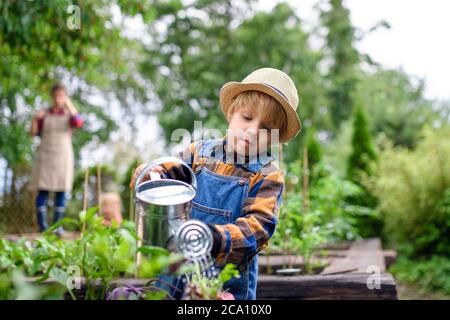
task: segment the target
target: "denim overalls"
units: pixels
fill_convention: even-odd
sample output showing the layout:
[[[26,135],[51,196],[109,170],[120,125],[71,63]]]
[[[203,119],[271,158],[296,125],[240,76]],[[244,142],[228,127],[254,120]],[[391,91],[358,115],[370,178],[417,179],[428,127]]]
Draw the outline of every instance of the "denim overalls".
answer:
[[[243,208],[244,200],[248,197],[249,189],[249,182],[248,178],[235,176],[227,176],[218,174],[213,172],[204,166],[198,165],[195,170],[197,182],[197,192],[193,202],[191,218],[200,220],[205,223],[222,225],[236,222],[239,217],[243,216]],[[258,272],[258,253],[248,261],[244,261],[237,266],[240,276],[239,278],[234,278],[225,283],[224,288],[234,295],[237,300],[252,300],[256,299],[256,292]],[[199,157],[228,162],[223,157],[223,139],[202,141]],[[169,292],[171,296],[177,299],[181,298],[184,285],[181,277],[175,278],[174,276],[162,275],[160,279],[173,284],[178,290],[168,287],[161,283],[157,286],[163,288]],[[274,158],[267,155],[259,155],[258,160],[247,164],[234,164],[238,167],[242,167],[250,173],[248,174],[259,172],[268,163]],[[223,267],[216,266],[217,271],[221,271]],[[193,163],[188,163],[191,167]]]
[[[205,223],[224,225],[235,222],[240,217],[244,215],[242,211],[244,202],[249,192],[249,181],[247,178],[234,176],[226,176],[215,173],[203,166],[199,165],[195,171],[197,182],[197,193],[193,201],[192,218],[200,220]],[[249,261],[245,261],[237,266],[240,274],[240,278],[234,278],[224,284],[224,289],[232,293],[237,300],[256,299],[256,291],[258,271],[258,255],[256,254]],[[223,152],[215,152],[219,148],[223,148],[223,139],[213,140],[203,141],[199,154],[199,157],[223,161]],[[241,166],[251,173],[260,171],[263,166],[270,162],[273,158],[264,154],[257,159],[259,160],[249,164],[234,164],[237,166]],[[179,288],[184,287],[179,277],[174,284]],[[171,295],[178,298],[182,295],[171,290]],[[218,267],[218,272],[222,269]]]

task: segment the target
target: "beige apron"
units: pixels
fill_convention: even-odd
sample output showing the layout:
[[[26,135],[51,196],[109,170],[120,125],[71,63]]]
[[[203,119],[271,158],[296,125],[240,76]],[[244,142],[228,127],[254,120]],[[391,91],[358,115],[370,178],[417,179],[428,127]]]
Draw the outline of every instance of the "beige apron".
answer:
[[[43,130],[41,134],[41,141],[37,151],[37,155],[33,170],[32,187],[36,190],[43,190],[60,192],[63,191],[70,192],[72,189],[74,169],[74,159],[72,143],[72,130],[69,125],[70,115],[57,115],[47,114],[44,119],[44,123]]]

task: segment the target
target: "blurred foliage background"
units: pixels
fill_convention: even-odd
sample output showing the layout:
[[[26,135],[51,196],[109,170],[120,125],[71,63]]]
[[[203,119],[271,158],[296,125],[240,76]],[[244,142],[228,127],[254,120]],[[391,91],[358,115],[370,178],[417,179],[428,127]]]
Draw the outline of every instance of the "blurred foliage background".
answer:
[[[282,244],[284,236],[289,235],[288,249],[308,255],[312,248],[322,243],[366,237],[382,237],[385,246],[399,250],[399,261],[392,270],[400,281],[420,286],[420,290],[450,293],[450,166],[450,102],[437,102],[424,98],[425,82],[398,69],[389,69],[357,50],[356,43],[379,28],[390,28],[388,21],[381,21],[369,30],[357,32],[350,19],[350,13],[341,0],[318,1],[316,7],[320,18],[313,30],[305,31],[304,23],[289,4],[280,2],[270,11],[258,10],[258,1],[205,0],[179,1],[96,0],[80,2],[80,29],[69,30],[66,20],[74,15],[66,10],[73,1],[20,1],[0,0],[0,187],[0,232],[9,233],[36,231],[33,196],[27,189],[36,143],[28,134],[32,116],[39,109],[50,104],[49,90],[54,82],[60,80],[68,86],[70,95],[86,121],[85,127],[73,136],[78,170],[67,215],[76,215],[82,206],[84,173],[87,167],[81,158],[82,150],[94,153],[97,147],[108,145],[114,161],[98,163],[102,172],[102,191],[117,191],[122,195],[123,215],[128,218],[130,198],[128,187],[131,172],[146,156],[136,150],[134,143],[142,130],[142,119],[153,115],[159,125],[153,132],[162,149],[149,144],[148,150],[156,156],[160,150],[172,149],[171,134],[177,128],[194,129],[194,120],[202,121],[203,127],[225,129],[226,123],[218,106],[218,95],[221,85],[230,80],[239,81],[254,69],[268,66],[281,69],[292,77],[300,92],[299,114],[303,125],[301,134],[283,147],[283,169],[286,175],[287,188],[278,229],[272,245]],[[97,203],[96,165],[91,163],[89,169],[89,204]],[[309,193],[307,207],[302,190],[305,148],[309,156]],[[126,127],[126,133],[112,141],[115,132]],[[141,25],[137,30],[129,26]]]

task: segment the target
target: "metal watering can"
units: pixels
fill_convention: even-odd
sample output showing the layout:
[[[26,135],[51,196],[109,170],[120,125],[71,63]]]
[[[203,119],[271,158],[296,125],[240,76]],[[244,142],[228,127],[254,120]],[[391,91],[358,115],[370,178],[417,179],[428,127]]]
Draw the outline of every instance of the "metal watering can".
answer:
[[[145,245],[162,247],[174,252],[181,252],[189,260],[199,258],[210,252],[212,245],[212,234],[208,226],[200,221],[191,219],[192,201],[196,194],[197,184],[195,173],[184,161],[174,157],[164,157],[155,160],[146,165],[135,181],[134,195],[136,224],[138,239],[138,247]],[[180,165],[185,177],[185,181],[163,177],[158,173],[151,170],[156,166],[161,166],[165,163],[173,163]],[[141,182],[148,173],[152,180]],[[140,254],[138,253],[136,264],[140,264]]]

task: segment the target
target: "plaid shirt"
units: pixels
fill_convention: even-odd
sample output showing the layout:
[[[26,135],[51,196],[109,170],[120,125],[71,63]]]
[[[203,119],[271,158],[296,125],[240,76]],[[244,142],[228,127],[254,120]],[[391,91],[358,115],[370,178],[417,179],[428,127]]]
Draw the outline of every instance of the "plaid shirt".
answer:
[[[222,266],[229,262],[237,264],[242,263],[245,259],[249,259],[266,247],[275,230],[280,208],[284,181],[282,173],[271,157],[265,157],[259,160],[259,165],[250,163],[244,164],[228,163],[226,152],[219,152],[224,157],[217,157],[214,150],[209,154],[200,154],[202,141],[191,144],[189,149],[179,154],[179,158],[192,165],[194,172],[198,166],[204,166],[211,171],[217,174],[229,176],[245,177],[249,181],[248,196],[244,199],[242,211],[243,215],[232,223],[213,226],[219,235],[220,242],[216,261],[217,265]],[[169,176],[180,176],[179,165],[170,163],[164,166]],[[226,138],[220,140],[216,147],[225,147]],[[215,190],[198,190],[198,192],[215,192]]]

